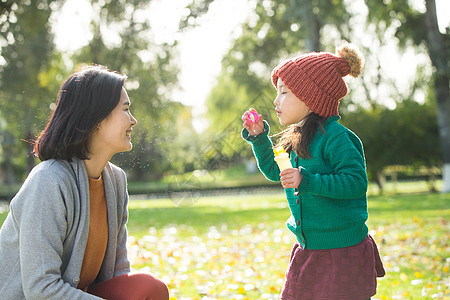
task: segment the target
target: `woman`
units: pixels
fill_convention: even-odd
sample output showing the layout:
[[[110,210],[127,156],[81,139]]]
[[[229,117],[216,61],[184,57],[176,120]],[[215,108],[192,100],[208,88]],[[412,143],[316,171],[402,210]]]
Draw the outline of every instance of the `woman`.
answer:
[[[34,152],[42,162],[32,170],[17,195],[12,199],[9,213],[0,230],[0,292],[2,299],[85,299],[142,299],[165,300],[169,298],[167,286],[159,279],[149,274],[130,274],[130,264],[127,258],[126,242],[127,238],[126,224],[128,216],[127,207],[128,197],[125,172],[108,161],[115,153],[132,150],[131,133],[137,121],[130,112],[130,100],[124,87],[126,76],[108,70],[101,66],[91,66],[71,75],[61,86],[54,111],[45,129],[34,143]]]

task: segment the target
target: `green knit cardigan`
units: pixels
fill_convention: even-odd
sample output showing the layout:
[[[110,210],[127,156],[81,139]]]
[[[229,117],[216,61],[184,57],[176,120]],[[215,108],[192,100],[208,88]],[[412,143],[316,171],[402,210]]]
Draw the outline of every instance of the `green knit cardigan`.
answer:
[[[368,217],[367,206],[367,187],[368,183],[363,148],[361,141],[354,133],[342,125],[338,123],[339,116],[332,116],[323,123],[323,130],[319,127],[309,146],[311,158],[303,159],[297,156],[294,150],[290,152],[290,160],[293,167],[300,168],[303,178],[298,188],[298,193],[292,188],[285,191],[291,215],[287,221],[287,226],[296,236],[297,240],[304,249],[329,249],[347,247],[357,244],[367,237],[368,228],[365,223]],[[242,132],[242,137],[250,143],[257,161],[258,167],[267,179],[274,181],[280,181],[280,171],[275,161],[272,149],[273,145],[268,135],[269,131],[269,125],[265,122],[265,131],[257,136],[251,136],[245,128]]]

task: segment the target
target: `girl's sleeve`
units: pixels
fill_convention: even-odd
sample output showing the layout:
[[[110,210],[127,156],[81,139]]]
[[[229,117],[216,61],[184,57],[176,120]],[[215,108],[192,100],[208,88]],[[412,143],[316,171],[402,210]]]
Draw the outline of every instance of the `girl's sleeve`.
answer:
[[[66,187],[63,180],[59,178],[53,171],[48,169],[34,174],[28,181],[21,192],[21,205],[18,213],[14,213],[14,205],[11,209],[16,223],[20,231],[20,263],[23,289],[26,299],[101,299],[73,287],[62,279],[61,273],[63,250],[63,244],[69,229],[66,205],[73,205],[71,190]],[[74,285],[77,278],[74,278]]]
[[[274,159],[273,148],[272,142],[268,136],[270,129],[268,123],[264,120],[264,132],[256,136],[250,136],[248,130],[244,128],[242,131],[242,138],[252,145],[252,149],[255,157],[257,161],[257,165],[259,169],[266,178],[271,181],[280,181],[280,171],[278,166]]]
[[[368,181],[366,171],[364,154],[361,141],[355,136],[350,133],[345,132],[329,139],[325,145],[324,154],[324,159],[329,161],[331,167],[334,171],[330,174],[325,174],[311,173],[306,169],[301,167],[301,173],[303,177],[299,187],[300,194],[309,193],[333,199],[352,199],[365,196],[367,191]]]

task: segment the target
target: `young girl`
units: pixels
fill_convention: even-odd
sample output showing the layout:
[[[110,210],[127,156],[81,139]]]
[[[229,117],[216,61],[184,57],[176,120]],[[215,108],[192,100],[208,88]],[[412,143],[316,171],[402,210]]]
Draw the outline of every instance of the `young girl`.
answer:
[[[348,43],[337,50],[337,55],[322,52],[303,55],[286,60],[277,66],[272,72],[272,82],[277,90],[277,96],[273,103],[281,125],[290,125],[282,134],[277,146],[282,146],[289,153],[292,167],[281,172],[274,160],[273,145],[268,136],[269,126],[261,117],[254,123],[246,118],[249,113],[256,114],[255,110],[251,109],[243,114],[244,126],[241,136],[251,144],[260,170],[271,181],[280,181],[285,190],[291,214],[286,226],[295,234],[297,241],[293,248],[281,296],[283,300],[300,299],[340,299],[363,300],[376,294],[376,277],[384,276],[384,271],[375,242],[368,234],[368,228],[365,223],[368,217],[367,206],[367,177],[362,143],[354,133],[338,123],[339,117],[338,109],[339,101],[347,94],[347,87],[342,77],[349,75],[356,77],[361,73],[362,59],[358,51]]]
[[[10,211],[0,230],[0,292],[1,299],[101,299],[142,299],[165,300],[169,299],[167,286],[159,279],[149,274],[143,273],[130,274],[130,264],[128,260],[126,247],[127,235],[126,224],[128,216],[127,208],[128,198],[125,172],[108,161],[115,153],[132,150],[131,133],[137,122],[130,112],[130,100],[123,86],[126,76],[110,71],[100,66],[92,66],[70,76],[61,86],[56,103],[56,107],[46,127],[34,144],[34,151],[42,162],[33,169],[10,205]]]

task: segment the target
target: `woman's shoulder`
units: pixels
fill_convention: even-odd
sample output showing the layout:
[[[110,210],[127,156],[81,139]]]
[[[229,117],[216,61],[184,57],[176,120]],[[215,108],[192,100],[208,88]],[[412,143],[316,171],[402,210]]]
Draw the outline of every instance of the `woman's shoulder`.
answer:
[[[105,187],[105,191],[107,195],[114,195],[118,196],[116,199],[118,206],[122,208],[126,206],[128,197],[127,188],[127,180],[126,173],[119,167],[110,162],[109,161],[103,172],[103,178]],[[110,193],[113,191],[113,194]]]
[[[20,206],[25,203],[35,202],[36,197],[39,197],[39,202],[42,206],[44,202],[49,201],[53,204],[54,197],[62,194],[67,195],[71,195],[71,191],[75,188],[77,188],[76,179],[68,161],[50,159],[40,163],[34,167],[22,185],[16,196],[12,199],[11,204],[16,206]]]
[[[125,176],[126,178],[126,174],[124,170],[116,165],[110,162],[109,161],[106,167],[106,170],[111,173],[117,176]]]
[[[119,167],[114,164],[110,162],[109,161],[105,168],[105,170],[108,174],[109,177],[119,186],[126,185],[127,179],[127,177],[125,171]]]
[[[74,177],[73,173],[71,169],[70,163],[64,160],[52,159],[41,162],[35,166],[29,174],[28,178],[37,178],[41,180],[48,181],[55,183],[61,181],[66,181],[68,177]]]

